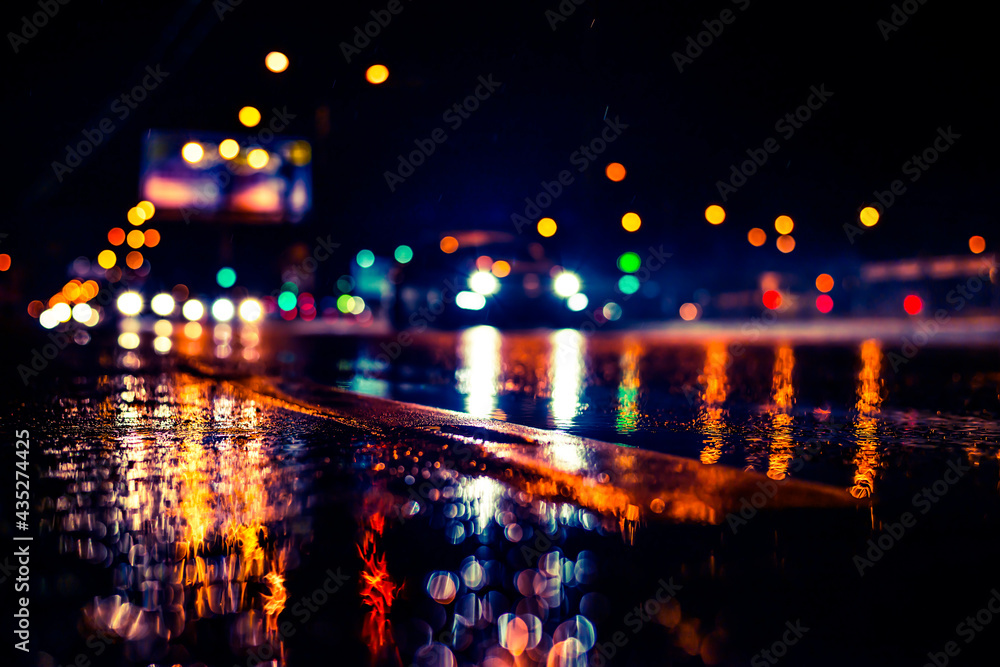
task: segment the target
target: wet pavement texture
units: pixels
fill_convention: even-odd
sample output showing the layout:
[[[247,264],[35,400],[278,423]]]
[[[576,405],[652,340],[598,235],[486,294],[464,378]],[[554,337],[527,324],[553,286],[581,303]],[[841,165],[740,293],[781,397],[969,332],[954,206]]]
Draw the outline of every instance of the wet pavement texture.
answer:
[[[425,665],[924,664],[939,654],[955,664],[994,665],[1000,630],[988,606],[1000,585],[998,540],[997,359],[996,349],[927,349],[893,370],[890,345],[870,341],[842,349],[783,345],[740,349],[724,342],[681,345],[622,335],[585,339],[570,331],[514,335],[481,328],[420,338],[391,358],[391,340],[320,338],[268,341],[236,335],[178,342],[170,355],[92,343],[99,365],[52,373],[29,402],[7,403],[12,425],[32,432],[36,515],[35,664],[181,665],[328,664]]]

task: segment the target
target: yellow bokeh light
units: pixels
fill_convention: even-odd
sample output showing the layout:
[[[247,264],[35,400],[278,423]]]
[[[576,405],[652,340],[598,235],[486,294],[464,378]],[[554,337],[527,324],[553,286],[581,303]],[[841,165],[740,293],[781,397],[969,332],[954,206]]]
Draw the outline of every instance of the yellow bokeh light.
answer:
[[[236,157],[239,153],[240,147],[237,141],[228,138],[219,143],[218,151],[221,157],[228,160]]]
[[[722,223],[725,219],[726,215],[725,211],[721,206],[713,204],[706,208],[705,213],[705,218],[710,224],[717,225]]]
[[[795,241],[793,237],[789,235],[782,235],[777,239],[776,244],[779,251],[786,254],[792,252],[795,247]]]
[[[440,248],[444,253],[449,254],[456,252],[459,247],[459,242],[454,236],[446,236],[440,240]]]
[[[381,84],[387,80],[389,73],[388,69],[384,65],[376,64],[368,68],[366,72],[366,80],[373,84]]]
[[[148,220],[154,216],[155,212],[155,207],[152,202],[146,200],[142,200],[137,204],[137,208],[141,210],[145,215],[145,219]]]
[[[289,65],[289,59],[284,53],[274,51],[267,54],[265,58],[265,65],[268,70],[274,73],[280,73],[285,71]]]
[[[971,252],[975,254],[979,254],[983,252],[986,246],[985,239],[981,236],[976,235],[969,238],[969,247]]]
[[[868,227],[874,226],[879,220],[880,216],[878,210],[869,206],[862,209],[859,215],[859,218],[862,224]]]
[[[138,230],[133,230],[128,233],[126,240],[127,244],[132,248],[140,248],[144,243],[144,235],[142,231]]]
[[[748,233],[748,240],[750,244],[756,247],[759,247],[765,244],[766,240],[766,232],[760,228],[752,228]]]
[[[621,222],[623,228],[629,232],[636,232],[641,226],[642,222],[640,216],[633,212],[628,212],[622,217]]]
[[[117,260],[116,255],[112,250],[102,250],[97,257],[97,262],[100,267],[104,269],[109,269],[115,266]]]
[[[829,292],[833,289],[835,282],[831,275],[825,273],[819,275],[816,279],[815,284],[816,288],[821,292],[825,293]]]
[[[790,234],[794,227],[794,222],[788,215],[782,215],[777,217],[774,224],[777,232],[782,235]]]
[[[498,260],[492,264],[491,271],[496,277],[501,278],[508,276],[511,271],[511,266],[506,260]]]
[[[254,127],[261,121],[261,114],[255,107],[249,106],[245,106],[239,110],[238,116],[240,123],[247,127]]]
[[[134,270],[140,268],[143,263],[143,257],[141,252],[135,251],[130,251],[126,257],[126,265],[130,268]]]
[[[255,169],[261,169],[267,165],[269,160],[269,156],[266,150],[258,148],[250,151],[247,157],[247,162],[249,166]]]
[[[134,207],[128,210],[127,217],[128,222],[135,226],[141,226],[145,220],[145,213],[139,207]]]
[[[73,301],[80,297],[81,290],[80,285],[76,282],[71,281],[64,286],[62,290],[63,296],[69,301]]]
[[[197,142],[187,142],[182,148],[182,156],[184,160],[191,164],[196,164],[202,160],[204,156],[204,148]]]
[[[557,225],[554,219],[546,217],[539,220],[537,224],[537,230],[540,235],[547,238],[553,236],[557,230]]]

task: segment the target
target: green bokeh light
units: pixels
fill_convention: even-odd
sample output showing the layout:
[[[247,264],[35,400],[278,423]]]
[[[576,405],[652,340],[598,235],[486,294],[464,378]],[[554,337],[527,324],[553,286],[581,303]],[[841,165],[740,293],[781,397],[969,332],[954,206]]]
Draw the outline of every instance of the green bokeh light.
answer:
[[[405,264],[411,261],[413,257],[413,250],[407,245],[400,245],[395,249],[394,256],[397,261],[402,264]]]
[[[229,267],[222,267],[217,273],[216,279],[219,286],[226,288],[230,288],[235,284],[237,276],[235,270]]]
[[[625,294],[633,294],[639,290],[640,286],[640,281],[633,275],[626,275],[619,278],[618,285],[620,291]]]
[[[344,294],[337,298],[337,307],[342,313],[346,313],[351,312],[354,306],[354,298],[350,295]]]
[[[375,257],[372,251],[365,249],[358,252],[356,259],[359,266],[363,268],[370,268],[374,263]]]
[[[637,253],[629,251],[630,252],[623,253],[618,259],[618,268],[625,273],[633,273],[639,270],[641,263],[640,257]]]
[[[289,292],[293,294],[293,295],[297,295],[299,291],[298,285],[291,281],[283,283],[280,291]]]
[[[297,299],[296,295],[293,292],[285,291],[278,296],[278,303],[280,310],[289,311],[296,307]]]

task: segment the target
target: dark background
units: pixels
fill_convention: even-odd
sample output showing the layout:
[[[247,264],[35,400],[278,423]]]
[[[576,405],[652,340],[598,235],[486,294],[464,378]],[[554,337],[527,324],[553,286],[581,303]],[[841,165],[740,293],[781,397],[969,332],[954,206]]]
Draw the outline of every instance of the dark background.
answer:
[[[568,266],[611,265],[619,252],[662,244],[693,284],[745,290],[761,270],[793,270],[823,262],[966,252],[970,234],[990,235],[994,217],[987,194],[996,177],[993,25],[979,7],[928,1],[885,41],[877,22],[893,13],[892,2],[837,4],[750,2],[743,12],[735,2],[583,2],[553,31],[544,11],[558,9],[559,2],[470,3],[403,1],[403,10],[348,64],[338,47],[387,3],[243,2],[218,16],[221,2],[99,3],[71,0],[16,54],[4,38],[5,191],[8,195],[1,250],[12,254],[25,298],[44,298],[65,283],[67,265],[81,253],[92,258],[106,245],[105,234],[137,200],[141,139],[149,128],[231,131],[239,138],[252,134],[237,124],[236,111],[247,103],[262,109],[265,125],[274,106],[296,115],[286,134],[305,136],[314,143],[314,210],[301,225],[254,226],[158,222],[164,241],[150,255],[153,282],[210,283],[221,260],[243,265],[239,283],[269,292],[277,276],[276,250],[329,233],[344,252],[321,269],[320,282],[329,290],[358,248],[388,255],[398,242],[435,252],[440,232],[467,227],[514,231],[509,217],[569,165],[569,155],[600,132],[603,117],[620,117],[630,128],[545,213],[558,220],[561,232],[544,244]],[[939,127],[951,127],[963,137],[863,236],[850,243],[841,226],[856,222],[858,209],[897,178],[909,157],[931,145]],[[726,204],[727,223],[713,228],[703,218],[704,207],[720,200],[715,184],[770,136],[782,147]],[[392,194],[382,174],[437,127],[445,127],[450,139]],[[81,166],[58,183],[50,165],[108,115],[117,128]],[[122,123],[108,110],[114,99],[141,81],[145,66],[159,64],[170,76]],[[440,115],[475,89],[478,76],[491,74],[505,85],[454,132]],[[774,122],[806,101],[811,86],[823,84],[835,95],[788,141],[775,132]],[[681,74],[671,58],[726,8],[737,17]],[[773,218],[784,212],[795,218],[797,250],[786,257],[774,248]],[[8,5],[3,33],[22,30],[22,16],[39,11],[35,2]],[[288,53],[292,66],[279,76],[265,70],[262,57],[271,49]],[[365,69],[375,62],[388,65],[391,78],[379,87],[364,82]],[[618,222],[624,210],[638,211],[645,222],[638,234],[626,235]],[[609,183],[602,168],[614,159],[630,170],[624,183]],[[745,233],[756,225],[770,232],[764,248],[749,247]]]

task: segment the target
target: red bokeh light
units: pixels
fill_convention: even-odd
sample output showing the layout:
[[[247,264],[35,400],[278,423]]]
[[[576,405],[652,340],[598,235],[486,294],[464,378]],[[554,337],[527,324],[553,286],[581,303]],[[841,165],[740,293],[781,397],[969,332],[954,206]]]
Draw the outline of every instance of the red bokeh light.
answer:
[[[293,320],[297,315],[297,309],[293,308],[292,310],[288,311],[281,311],[281,316],[284,320],[289,321]]]
[[[828,313],[832,310],[834,303],[832,298],[826,294],[819,295],[816,300],[816,307],[820,312],[825,314]]]
[[[780,293],[774,290],[769,290],[764,292],[762,301],[764,306],[769,309],[774,310],[781,306],[782,300]]]
[[[915,315],[921,312],[923,308],[923,303],[920,297],[911,294],[904,298],[903,306],[906,313],[910,315]]]

